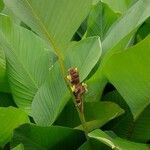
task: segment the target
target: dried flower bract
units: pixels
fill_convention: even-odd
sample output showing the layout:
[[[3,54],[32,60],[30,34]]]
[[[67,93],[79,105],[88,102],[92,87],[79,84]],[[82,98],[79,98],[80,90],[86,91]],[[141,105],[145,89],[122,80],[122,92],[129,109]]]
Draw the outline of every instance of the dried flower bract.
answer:
[[[71,89],[75,97],[76,103],[76,104],[80,110],[81,111],[83,111],[83,101],[82,97],[83,95],[87,90],[87,85],[84,83],[80,83],[80,79],[78,69],[76,68],[70,68],[68,72],[69,72],[69,76],[68,74],[67,79],[69,80],[71,87]]]

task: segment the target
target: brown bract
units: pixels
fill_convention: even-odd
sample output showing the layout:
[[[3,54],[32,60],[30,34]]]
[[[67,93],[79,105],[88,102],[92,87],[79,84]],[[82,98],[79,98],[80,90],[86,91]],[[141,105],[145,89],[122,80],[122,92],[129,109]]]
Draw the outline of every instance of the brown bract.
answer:
[[[71,85],[71,88],[73,93],[75,97],[76,103],[80,110],[81,112],[82,110],[83,101],[82,97],[85,92],[86,92],[86,88],[85,88],[84,84],[80,83],[80,79],[78,70],[76,69],[78,68],[70,68],[68,72],[69,72],[69,75],[67,77]]]

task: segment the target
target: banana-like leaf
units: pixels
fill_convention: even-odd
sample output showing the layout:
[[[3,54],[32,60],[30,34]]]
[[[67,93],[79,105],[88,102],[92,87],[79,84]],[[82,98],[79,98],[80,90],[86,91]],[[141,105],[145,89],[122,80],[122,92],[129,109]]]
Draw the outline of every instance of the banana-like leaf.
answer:
[[[15,25],[12,25],[8,17],[1,15],[1,22],[0,27],[2,37],[1,38],[1,42],[5,48],[6,56],[8,63],[8,75],[11,88],[14,99],[17,105],[22,108],[29,113],[34,116],[35,121],[41,124],[45,124],[38,121],[36,121],[41,119],[41,117],[37,118],[37,114],[43,115],[43,112],[45,116],[42,116],[42,121],[44,120],[46,125],[52,124],[55,119],[66,103],[68,99],[61,100],[65,97],[66,90],[66,86],[60,73],[58,68],[53,74],[49,73],[49,68],[51,67],[55,60],[51,59],[52,52],[50,52],[49,48],[46,43],[33,33],[25,29]],[[33,114],[31,114],[31,104],[34,99],[37,103],[33,107]],[[48,108],[49,113],[45,110],[45,104],[43,101],[49,102],[49,105],[46,105],[47,110]],[[41,105],[36,105],[38,102],[44,104],[44,112]],[[45,118],[48,118],[48,124],[45,120]],[[61,79],[59,80],[53,80],[55,79]],[[42,109],[42,113],[40,110]],[[46,115],[45,112],[46,111]]]
[[[131,139],[138,142],[144,142],[144,143],[148,142],[148,141],[150,138],[150,104],[144,109],[143,113],[141,113],[137,120],[134,122],[134,127],[133,125],[132,130]]]
[[[5,54],[3,49],[0,45],[0,81],[3,80],[3,79],[5,76],[6,65]]]
[[[116,133],[119,137],[126,138],[130,138],[130,137],[132,133],[131,129],[134,125],[134,121],[133,116],[131,112],[129,107],[121,95],[115,90],[113,91],[108,93],[102,97],[102,101],[109,101],[114,102],[120,106],[120,107],[124,109],[125,113],[121,116],[109,122],[105,127],[105,129],[110,130],[111,130]]]
[[[150,75],[149,77],[150,72],[149,67],[150,61],[149,57],[150,51],[150,36],[148,36],[148,37],[138,44],[132,47],[127,49],[126,51],[114,54],[107,62],[103,69],[104,73],[108,79],[116,88],[123,97],[129,106],[133,115],[135,120],[138,117],[150,103]]]
[[[13,130],[17,127],[22,124],[30,122],[29,121],[29,120],[28,116],[25,114],[26,113],[17,108],[11,107],[6,108],[4,107],[0,107],[0,147],[4,147],[5,144],[10,141],[10,140],[12,136]]]
[[[148,18],[142,25],[139,29],[136,36],[136,41],[137,43],[144,39],[144,38],[150,34],[150,18]]]
[[[11,143],[12,147],[13,147],[21,143],[23,144],[24,148],[24,150],[49,150],[47,149],[54,150],[64,150],[68,149],[75,150],[85,141],[85,137],[83,132],[81,131],[69,128],[56,126],[46,127],[42,127],[34,125],[33,125],[26,124],[21,126],[15,130],[13,138]]]
[[[101,0],[92,0],[92,4],[95,5]]]
[[[92,7],[92,11],[91,9],[87,22],[87,28],[86,35],[87,37],[92,36],[94,36],[99,35],[101,40],[103,40],[105,36],[106,33],[110,27],[116,20],[118,18],[118,14],[117,14],[110,9],[107,5],[101,2],[98,3]]]
[[[100,142],[105,144],[112,149],[117,150],[142,150],[140,149],[145,150],[149,150],[150,148],[150,147],[147,143],[147,145],[145,144],[137,143],[133,142],[123,139],[120,138],[115,136],[111,137],[113,136],[110,136],[104,132],[99,129],[97,129],[88,134],[89,137],[92,138],[96,139],[96,140],[100,141]]]
[[[85,18],[88,14],[92,4],[92,0],[70,0],[72,1],[64,0],[43,0],[45,1],[37,0],[12,0],[14,1],[8,0],[4,0],[5,5],[13,11],[13,13],[29,26],[36,32],[41,35],[41,36],[46,38],[56,51],[61,48],[65,46],[70,41],[73,36],[73,35],[80,25]]]
[[[24,148],[23,144],[20,144],[18,145],[12,149],[10,150],[24,150]]]
[[[50,59],[49,52],[47,49],[49,48],[46,43],[33,33],[25,29],[18,26],[12,24],[8,16],[0,15],[0,35],[1,33],[0,41],[5,51],[6,56],[8,64],[7,73],[8,71],[8,76],[14,99],[17,105],[27,111],[30,111],[31,103],[36,93],[47,77],[48,76],[49,68],[52,64],[51,60]]]
[[[6,63],[4,50],[0,44],[0,91],[3,92],[9,92],[9,87],[7,79],[6,67]]]
[[[119,116],[120,115],[124,112],[119,106],[114,103],[108,102],[86,102],[84,105],[84,111],[86,123],[87,129],[88,131],[92,131],[94,129],[101,127],[109,121],[114,118]],[[63,126],[66,126],[79,129],[82,129],[78,115],[74,106],[72,105],[74,104],[70,104],[66,106],[56,122],[55,123],[55,124]]]
[[[135,122],[134,120],[130,110],[129,109],[125,101],[122,97],[117,91],[112,91],[114,92],[110,92],[103,97],[101,98],[104,100],[115,102],[119,105],[125,110],[125,114],[123,116],[116,118],[118,119],[113,120],[106,125],[108,126],[105,126],[105,129],[113,130],[115,133],[121,137],[126,138],[139,142],[147,143],[150,138],[150,125],[149,127],[150,121],[149,117],[150,115],[150,105],[147,106],[144,110],[139,116]]]
[[[113,24],[110,28],[110,29],[106,34],[105,38],[102,43],[102,46],[105,54],[106,53],[109,51],[119,43],[122,39],[133,31],[141,25],[150,15],[150,1],[148,0],[140,0],[137,2],[130,8],[128,10],[122,17],[118,19],[118,21]],[[131,20],[133,21],[130,21]]]
[[[120,0],[122,1],[118,0],[112,0],[114,1],[110,0],[102,0],[102,2],[107,3],[105,4],[109,5],[110,8],[114,11],[122,14],[125,13],[126,10],[130,7],[132,3],[138,1],[136,0]]]
[[[0,0],[0,12],[3,10],[4,6],[3,0]]]
[[[87,99],[91,99],[89,101],[93,100],[92,99],[91,97],[94,96],[93,99],[94,101],[98,101],[104,88],[106,83],[107,83],[107,80],[104,79],[104,76],[101,69],[102,69],[102,64],[104,64],[109,58],[113,53],[119,50],[123,50],[127,47],[131,40],[131,37],[135,34],[133,34],[137,29],[150,15],[150,1],[148,0],[140,0],[134,4],[131,8],[129,8],[127,12],[112,25],[106,34],[105,38],[102,42],[102,47],[103,51],[102,56],[103,59],[97,71],[90,80],[89,79],[87,83],[89,86],[89,92],[87,95]]]
[[[100,38],[97,36],[93,37],[87,38],[78,42],[74,42],[69,45],[64,55],[66,56],[65,59],[66,68],[77,67],[80,75],[80,80],[83,81],[88,75],[100,58],[102,51]]]
[[[87,141],[78,148],[78,150],[111,150],[108,146],[102,143],[101,144],[98,140],[92,139],[90,139]]]
[[[52,124],[55,120],[64,107],[65,105],[68,101],[70,97],[70,95],[69,90],[68,90],[64,80],[60,71],[60,68],[58,63],[56,63],[51,69],[49,74],[48,72],[48,76],[49,76],[47,79],[39,89],[35,95],[33,100],[32,107],[32,112],[31,112],[34,119],[37,124],[43,126],[48,126]]]

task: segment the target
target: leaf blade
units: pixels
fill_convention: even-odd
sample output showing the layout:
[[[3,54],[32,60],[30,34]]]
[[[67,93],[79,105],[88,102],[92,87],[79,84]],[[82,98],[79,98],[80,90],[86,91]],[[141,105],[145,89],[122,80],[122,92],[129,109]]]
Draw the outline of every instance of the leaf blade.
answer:
[[[0,128],[0,147],[4,147],[5,144],[10,141],[11,137],[12,137],[12,133],[15,128],[22,124],[27,123],[29,122],[29,118],[28,117],[24,112],[19,109],[13,107],[9,107],[5,108],[6,107],[0,107],[0,123],[1,121]]]
[[[66,0],[61,1],[61,2],[57,0],[50,0],[52,1],[46,0],[44,3],[40,1],[34,0],[22,0],[24,1],[17,0],[13,1],[5,0],[5,5],[12,10],[15,14],[17,16],[28,25],[32,28],[38,33],[42,36],[43,36],[50,42],[51,46],[55,49],[60,49],[60,48],[65,46],[65,44],[69,42],[71,39],[74,33],[78,28],[82,21],[84,20],[90,9],[92,1],[90,0],[83,0],[82,2],[79,0],[68,1]],[[28,12],[29,13],[24,13],[24,12]],[[47,14],[52,14],[50,15]]]

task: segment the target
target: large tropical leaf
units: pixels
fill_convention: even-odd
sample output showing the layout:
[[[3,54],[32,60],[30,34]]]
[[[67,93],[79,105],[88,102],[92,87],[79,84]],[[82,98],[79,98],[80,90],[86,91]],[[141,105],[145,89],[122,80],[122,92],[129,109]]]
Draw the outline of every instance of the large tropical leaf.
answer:
[[[112,91],[108,93],[102,97],[102,101],[109,101],[117,103],[120,107],[124,109],[125,113],[121,116],[111,121],[104,127],[105,129],[114,131],[118,136],[124,138],[128,138],[130,137],[132,133],[131,129],[134,125],[134,121],[133,116],[131,112],[129,107],[121,95],[115,90],[113,91]]]
[[[150,25],[150,16],[141,26],[138,31],[136,35],[135,43],[136,41],[137,43],[144,39],[144,38],[150,34],[150,27],[149,29]]]
[[[131,37],[135,34],[133,34],[137,29],[150,15],[150,1],[148,0],[140,0],[134,4],[131,8],[129,8],[127,12],[112,25],[106,34],[105,38],[102,42],[102,46],[103,52],[102,54],[103,58],[102,62],[99,67],[97,71],[89,81],[87,82],[89,86],[89,91],[90,91],[87,95],[87,99],[90,99],[91,101],[91,95],[95,95],[94,96],[93,100],[95,101],[99,100],[100,97],[106,83],[107,83],[107,79],[106,81],[103,76],[104,76],[101,69],[102,69],[102,63],[105,63],[114,52],[118,50],[124,50],[129,44],[131,40]]]
[[[24,150],[24,146],[21,144],[18,145],[12,149],[10,150]]]
[[[127,49],[126,51],[114,54],[107,62],[103,70],[105,74],[109,80],[116,88],[123,97],[129,106],[134,117],[136,119],[140,114],[150,103],[150,78],[149,74],[150,74],[149,66],[150,62],[149,56],[150,52],[150,36],[148,36],[148,37],[138,44],[132,47]]]
[[[67,101],[67,98],[62,100],[65,95],[66,91],[66,87],[60,73],[58,68],[53,74],[49,74],[49,69],[54,62],[52,53],[46,43],[38,37],[33,33],[25,29],[15,25],[11,25],[11,22],[8,17],[1,15],[1,35],[2,35],[1,39],[1,43],[2,43],[6,53],[6,57],[8,62],[8,74],[10,85],[11,86],[14,99],[17,105],[25,110],[31,114],[31,104],[34,99],[38,103],[46,104],[42,101],[48,101],[50,105],[46,105],[47,109],[52,113],[46,113],[45,115],[48,119],[48,123],[46,122],[44,123],[50,125],[57,116]],[[41,109],[41,105],[35,106],[33,112],[38,112],[38,111],[42,114],[39,109]],[[52,81],[55,79],[61,79],[59,80]],[[37,121],[36,117],[33,118]],[[31,115],[35,116],[34,113]],[[46,109],[44,109],[45,114]],[[42,116],[43,120],[45,118]],[[41,118],[39,117],[38,121]],[[61,88],[61,93],[60,91]]]
[[[0,91],[5,92],[9,92],[9,86],[7,81],[6,68],[6,63],[4,50],[0,44]]]
[[[140,115],[136,121],[134,123],[133,127],[131,129],[132,131],[131,136],[132,140],[139,142],[143,142],[145,143],[149,141],[150,137],[150,117],[149,119],[150,113],[150,104],[149,104]]]
[[[6,63],[4,51],[2,47],[0,45],[0,81],[3,80],[4,76],[5,77]]]
[[[99,129],[97,129],[88,134],[90,138],[92,138],[96,139],[102,143],[106,144],[106,145],[112,149],[117,150],[142,150],[140,149],[145,150],[149,150],[150,148],[150,147],[147,143],[147,145],[145,144],[137,143],[125,140],[115,136],[112,137],[107,134]]]
[[[5,144],[10,141],[10,140],[12,136],[13,130],[20,125],[25,123],[29,122],[28,116],[24,112],[17,108],[11,107],[6,108],[4,107],[0,107],[0,147],[4,147]]]
[[[0,12],[3,10],[4,6],[3,0],[0,0]]]
[[[126,10],[130,7],[132,3],[138,1],[136,0],[120,0],[122,1],[118,0],[112,0],[114,1],[110,0],[101,0],[105,3],[108,4],[111,8],[112,9],[116,12],[121,13],[121,14],[125,13]]]
[[[62,110],[65,105],[69,99],[70,97],[69,90],[68,90],[63,77],[60,71],[60,68],[58,63],[56,63],[51,69],[49,73],[48,74],[49,77],[47,79],[39,89],[35,95],[33,100],[32,107],[32,115],[36,123],[43,126],[48,126],[52,124],[54,122],[58,115]]]
[[[5,5],[12,10],[14,14],[18,17],[34,30],[36,32],[45,37],[50,43],[56,51],[61,48],[65,46],[65,44],[69,42],[71,39],[74,33],[78,28],[87,15],[91,7],[92,1],[93,0],[71,0],[73,1],[64,0],[58,1],[60,0],[44,0],[44,2],[40,0],[12,0],[14,1],[8,0],[4,0]]]
[[[43,83],[48,75],[50,64],[52,64],[51,60],[50,59],[48,47],[45,42],[44,43],[41,39],[31,32],[25,29],[15,25],[12,25],[10,20],[8,16],[0,15],[0,35],[1,33],[0,41],[2,45],[5,50],[6,57],[8,62],[8,71],[7,69],[10,84],[13,94],[14,99],[17,105],[27,111],[30,111],[30,107],[32,100],[34,97],[39,88]]]
[[[47,149],[54,150],[60,150],[58,149],[64,150],[68,149],[75,150],[85,141],[85,137],[83,132],[81,131],[69,128],[56,126],[46,127],[41,127],[34,125],[25,124],[15,130],[11,145],[13,147],[21,143],[23,144],[24,148],[24,150],[49,150]]]
[[[78,42],[74,42],[69,45],[71,46],[68,46],[67,50],[66,50],[64,55],[66,56],[65,59],[66,68],[77,67],[79,71],[80,75],[80,80],[83,81],[88,75],[98,61],[101,55],[102,51],[101,46],[101,42],[99,37],[97,36],[95,37],[87,38]]]
[[[149,110],[150,105],[149,104],[134,122],[134,120],[130,110],[124,99],[122,97],[117,91],[113,91],[111,92],[110,92],[103,97],[102,98],[103,100],[115,102],[119,105],[125,110],[125,112],[123,116],[116,118],[118,119],[113,120],[106,125],[105,128],[106,129],[112,130],[118,135],[121,137],[133,140],[138,142],[142,142],[147,143],[150,138],[150,125],[149,127],[150,121],[149,117],[150,113],[150,108]]]
[[[108,31],[104,40],[102,43],[102,45],[104,52],[105,53],[109,51],[119,43],[122,39],[133,31],[143,23],[150,15],[150,1],[148,0],[140,0],[134,4],[119,20],[112,25],[109,31]],[[133,21],[130,21],[131,20]]]
[[[106,145],[102,143],[95,139],[92,138],[90,139],[83,144],[77,149],[80,150],[111,150],[111,148],[110,148]]]
[[[84,110],[85,118],[86,122],[87,130],[90,131],[97,128],[101,127],[109,121],[114,118],[117,117],[123,113],[123,110],[115,104],[110,102],[86,102],[84,106]],[[74,127],[82,129],[81,128],[80,121],[78,115],[74,106],[72,105],[74,104],[70,104],[66,106],[56,122],[56,124],[63,126],[66,126],[76,128]]]
[[[87,23],[87,29],[86,36],[92,36],[99,35],[102,41],[104,39],[105,35],[107,32],[109,28],[115,21],[118,17],[118,15],[111,10],[107,5],[101,2],[98,3],[92,7],[92,10],[90,12]]]

